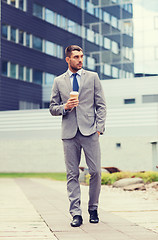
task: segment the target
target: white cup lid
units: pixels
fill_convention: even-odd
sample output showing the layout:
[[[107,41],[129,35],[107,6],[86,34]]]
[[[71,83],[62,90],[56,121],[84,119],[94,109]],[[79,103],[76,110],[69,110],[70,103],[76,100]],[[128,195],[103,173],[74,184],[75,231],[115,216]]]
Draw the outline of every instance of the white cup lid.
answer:
[[[79,93],[76,91],[71,91],[70,94],[74,95],[78,95]]]

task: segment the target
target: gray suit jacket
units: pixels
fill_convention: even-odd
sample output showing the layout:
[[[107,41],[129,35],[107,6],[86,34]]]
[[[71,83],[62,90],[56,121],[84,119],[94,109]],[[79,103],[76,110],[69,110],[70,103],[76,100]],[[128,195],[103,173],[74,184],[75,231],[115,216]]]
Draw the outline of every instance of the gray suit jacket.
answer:
[[[52,90],[50,106],[50,112],[53,116],[57,116],[62,115],[62,139],[68,139],[72,138],[76,135],[78,128],[83,135],[88,136],[98,131],[102,134],[104,132],[105,128],[106,107],[103,90],[97,73],[89,71],[83,70],[81,76],[80,86],[79,91],[79,105],[70,112],[66,112],[65,116],[63,113],[64,108],[64,104],[66,103],[69,98],[72,87],[70,82],[70,78],[68,72],[65,73],[55,78]]]

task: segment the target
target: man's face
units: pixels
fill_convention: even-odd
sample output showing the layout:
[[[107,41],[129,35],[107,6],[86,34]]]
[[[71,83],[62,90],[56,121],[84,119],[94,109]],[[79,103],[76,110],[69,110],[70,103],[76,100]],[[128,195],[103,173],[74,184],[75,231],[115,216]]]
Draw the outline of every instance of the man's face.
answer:
[[[70,57],[66,57],[66,61],[68,64],[69,68],[72,72],[76,72],[82,68],[83,62],[83,53],[84,52],[75,50],[73,51],[72,52]]]

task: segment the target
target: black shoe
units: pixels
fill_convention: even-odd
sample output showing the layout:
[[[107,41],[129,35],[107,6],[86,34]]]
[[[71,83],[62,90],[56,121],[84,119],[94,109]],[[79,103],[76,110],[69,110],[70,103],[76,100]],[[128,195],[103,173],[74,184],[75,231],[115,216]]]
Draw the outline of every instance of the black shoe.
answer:
[[[88,211],[90,215],[90,217],[89,222],[92,223],[98,223],[99,221],[97,210],[88,210]]]
[[[72,227],[80,227],[78,226],[82,225],[83,219],[82,220],[82,216],[78,215],[75,215],[73,218],[73,220],[71,224]]]

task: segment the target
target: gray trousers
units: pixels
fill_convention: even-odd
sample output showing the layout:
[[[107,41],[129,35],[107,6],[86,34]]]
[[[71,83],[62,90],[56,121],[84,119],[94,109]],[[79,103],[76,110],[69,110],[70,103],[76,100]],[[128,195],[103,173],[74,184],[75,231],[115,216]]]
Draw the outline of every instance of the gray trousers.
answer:
[[[82,147],[84,152],[86,161],[89,171],[90,175],[89,198],[88,209],[91,210],[96,210],[98,207],[98,203],[101,185],[101,171],[100,150],[99,137],[97,132],[89,136],[84,136],[78,131],[75,137],[71,139],[64,139],[63,141],[65,161],[67,173],[67,189],[68,195],[70,202],[70,214],[73,216],[78,215],[82,215],[82,212],[80,207],[81,197],[80,187],[79,180],[79,166],[81,158],[81,153]]]

